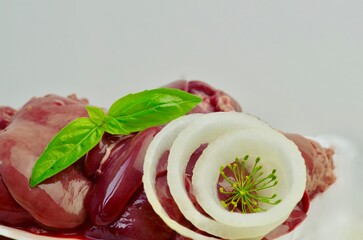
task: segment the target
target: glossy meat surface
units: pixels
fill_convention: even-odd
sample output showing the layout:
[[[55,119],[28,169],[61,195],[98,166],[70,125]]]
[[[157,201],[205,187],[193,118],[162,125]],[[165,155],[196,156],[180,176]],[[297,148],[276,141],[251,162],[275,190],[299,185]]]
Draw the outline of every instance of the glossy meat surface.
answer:
[[[132,196],[142,184],[143,166],[143,162],[147,147],[160,128],[156,127],[145,130],[137,134],[131,138],[122,139],[122,140],[108,147],[109,155],[106,156],[107,166],[103,167],[99,171],[97,176],[87,197],[85,205],[88,211],[91,221],[96,225],[106,225],[112,223],[120,214]]]
[[[316,195],[325,191],[329,186],[335,182],[336,178],[334,172],[334,163],[332,158],[335,150],[328,148],[323,148],[320,144],[315,141],[306,138],[298,134],[286,134],[286,136],[296,144],[304,157],[307,168],[308,173],[307,186],[307,192],[312,200]]]
[[[16,110],[10,107],[0,106],[0,130],[1,130],[7,127],[10,123],[14,114],[16,113]]]
[[[50,95],[42,98],[33,98],[20,110],[14,115],[11,122],[0,134],[0,154],[1,164],[0,168],[2,178],[8,190],[17,203],[28,212],[41,224],[48,227],[61,228],[73,228],[83,223],[86,217],[86,213],[83,204],[83,200],[89,188],[89,182],[83,175],[79,166],[75,165],[70,167],[61,173],[32,189],[29,186],[29,181],[31,174],[32,168],[44,149],[56,133],[63,127],[75,118],[86,115],[84,103],[72,98],[64,98]]]
[[[163,240],[172,239],[175,234],[160,218],[153,210],[147,199],[145,194],[140,187],[137,192],[129,200],[129,202],[123,210],[117,220],[107,226],[93,226],[85,232],[85,236],[94,239],[108,239],[143,240]]]

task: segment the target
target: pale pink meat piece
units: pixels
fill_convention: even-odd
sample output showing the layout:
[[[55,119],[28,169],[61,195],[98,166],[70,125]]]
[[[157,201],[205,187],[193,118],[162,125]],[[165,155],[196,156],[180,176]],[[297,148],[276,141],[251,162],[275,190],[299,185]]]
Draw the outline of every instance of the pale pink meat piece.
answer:
[[[90,183],[83,175],[78,165],[74,165],[57,175],[32,189],[29,186],[29,181],[34,164],[55,134],[63,127],[75,118],[87,115],[83,101],[78,101],[74,96],[70,98],[66,98],[50,95],[42,98],[33,98],[20,110],[13,117],[12,121],[0,134],[0,156],[1,162],[0,169],[3,180],[10,193],[17,203],[30,213],[38,222],[47,227],[56,228],[72,228],[84,223],[86,216],[86,212],[83,206],[84,197],[88,191]]]
[[[185,80],[178,80],[180,81],[175,81],[163,87],[177,88],[181,90],[189,92],[202,98],[202,102],[192,110],[192,113],[205,113],[216,112],[225,111],[223,112],[232,111],[238,111],[238,112],[242,111],[241,107],[235,99],[231,96],[220,90],[215,88],[210,85],[198,80],[187,81]]]
[[[0,130],[1,130],[7,127],[11,121],[13,116],[16,112],[16,110],[10,107],[2,106],[0,106]]]
[[[0,178],[0,204],[1,202],[0,209],[0,224],[4,224],[12,226],[24,226],[28,224],[31,224],[34,220],[32,216],[14,200],[3,181],[1,175]]]
[[[307,177],[307,184],[306,191],[308,192],[310,199],[313,199],[316,195],[325,191],[329,186],[335,182],[336,178],[334,171],[334,165],[333,158],[334,150],[330,148],[326,148],[322,147],[319,143],[313,140],[304,137],[298,134],[291,134],[284,134],[297,145],[305,160],[306,165],[308,174]]]
[[[30,223],[34,220],[31,215],[14,200],[7,188],[0,174],[0,223],[1,223],[13,226],[20,226],[25,225]],[[2,130],[6,128],[11,122],[13,117],[16,112],[16,110],[10,107],[0,106],[0,135]]]

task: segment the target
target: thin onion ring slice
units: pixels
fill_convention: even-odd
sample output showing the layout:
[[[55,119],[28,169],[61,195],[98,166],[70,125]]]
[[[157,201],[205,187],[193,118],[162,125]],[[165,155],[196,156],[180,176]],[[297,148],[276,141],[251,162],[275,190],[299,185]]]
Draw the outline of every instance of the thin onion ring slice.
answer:
[[[256,236],[264,232],[268,233],[286,220],[296,205],[300,200],[305,187],[306,175],[305,165],[300,152],[295,145],[282,134],[272,129],[250,128],[226,133],[210,143],[198,160],[195,166],[192,181],[194,194],[202,208],[213,218],[217,221],[229,225],[244,228],[247,233],[250,237],[254,231]],[[243,214],[235,212],[230,212],[223,208],[220,201],[216,187],[220,173],[219,168],[232,162],[236,157],[246,155],[247,153],[252,158],[260,157],[263,167],[263,171],[268,173],[276,168],[279,182],[274,188],[265,190],[261,195],[272,196],[275,192],[283,201],[266,212],[262,212],[258,214]],[[254,165],[254,160],[250,159],[250,165]]]
[[[169,154],[167,179],[171,193],[182,214],[199,229],[215,236],[226,239],[243,239],[260,238],[267,234],[266,230],[246,231],[246,229],[253,227],[253,224],[246,225],[233,223],[224,221],[217,221],[202,214],[194,207],[185,188],[184,181],[185,170],[191,154],[202,144],[211,142],[227,132],[233,132],[242,129],[258,128],[262,131],[273,131],[268,125],[260,120],[248,114],[236,112],[221,112],[219,113],[197,114],[188,115],[173,121],[164,127],[151,143],[146,154],[144,166],[144,175],[143,179],[145,191],[152,206],[157,214],[163,219],[166,224],[181,235],[194,239],[214,239],[193,231],[181,225],[169,217],[158,200],[155,187],[156,168],[161,156],[166,150],[171,149]],[[254,214],[261,215],[266,213],[255,213]],[[287,216],[283,216],[281,219],[287,218]],[[302,164],[303,167],[305,172],[305,165]]]

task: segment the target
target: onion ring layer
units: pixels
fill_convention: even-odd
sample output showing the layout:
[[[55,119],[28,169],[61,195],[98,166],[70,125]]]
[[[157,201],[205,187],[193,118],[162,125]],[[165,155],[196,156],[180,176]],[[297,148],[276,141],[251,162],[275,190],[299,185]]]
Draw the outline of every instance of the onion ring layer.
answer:
[[[237,112],[218,112],[220,113],[198,114],[187,115],[171,122],[157,135],[151,143],[146,154],[144,166],[144,188],[149,201],[155,211],[164,221],[170,227],[183,236],[195,239],[212,239],[186,228],[170,218],[159,202],[156,192],[155,185],[156,170],[160,157],[165,151],[170,149],[167,178],[171,194],[183,215],[197,228],[214,236],[225,239],[244,239],[261,238],[287,219],[293,208],[301,198],[305,189],[306,175],[306,169],[303,158],[295,145],[281,134],[271,128],[267,124],[248,114]],[[231,162],[241,154],[245,154],[271,156],[271,160],[267,160],[264,164],[270,168],[277,168],[279,172],[279,178],[282,182],[277,190],[282,203],[264,212],[244,214],[238,213],[232,213],[221,207],[216,191],[216,187],[220,165]],[[193,174],[193,189],[199,204],[213,219],[209,218],[198,211],[193,204],[185,188],[184,179],[185,172],[190,156],[200,145],[205,143],[209,144],[207,148],[197,162]],[[242,153],[238,148],[241,143]]]

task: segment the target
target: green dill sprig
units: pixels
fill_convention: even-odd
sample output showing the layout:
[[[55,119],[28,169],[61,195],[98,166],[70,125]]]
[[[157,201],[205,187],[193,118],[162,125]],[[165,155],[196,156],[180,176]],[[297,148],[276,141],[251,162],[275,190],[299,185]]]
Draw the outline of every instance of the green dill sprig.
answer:
[[[267,203],[265,204],[275,205],[281,202],[281,199],[275,200],[278,194],[274,194],[271,196],[264,196],[260,194],[260,191],[275,187],[278,183],[276,172],[274,168],[271,173],[265,176],[262,170],[262,165],[259,165],[260,157],[257,157],[250,173],[246,168],[246,161],[250,158],[247,154],[243,159],[236,158],[234,162],[225,166],[221,166],[220,171],[220,175],[231,185],[229,186],[219,188],[220,193],[228,196],[228,198],[221,201],[222,206],[232,212],[252,213],[266,211],[267,209],[262,207],[260,203]],[[225,169],[229,169],[233,176],[227,176]]]

